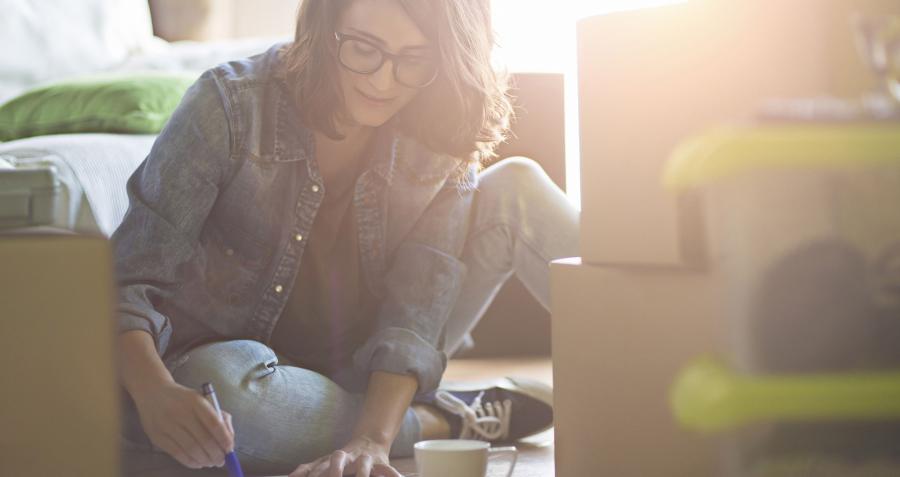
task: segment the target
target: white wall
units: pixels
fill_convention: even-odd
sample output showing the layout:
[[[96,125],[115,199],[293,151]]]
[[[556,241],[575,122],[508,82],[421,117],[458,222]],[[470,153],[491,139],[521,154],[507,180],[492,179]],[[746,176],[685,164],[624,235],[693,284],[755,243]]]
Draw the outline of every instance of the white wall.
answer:
[[[202,41],[217,40],[240,37],[293,37],[296,14],[300,0],[149,0],[154,14],[154,28],[157,35],[169,40],[198,40]]]
[[[233,36],[237,37],[260,36],[293,36],[297,10],[300,2],[296,0],[231,0],[234,4],[234,19]]]

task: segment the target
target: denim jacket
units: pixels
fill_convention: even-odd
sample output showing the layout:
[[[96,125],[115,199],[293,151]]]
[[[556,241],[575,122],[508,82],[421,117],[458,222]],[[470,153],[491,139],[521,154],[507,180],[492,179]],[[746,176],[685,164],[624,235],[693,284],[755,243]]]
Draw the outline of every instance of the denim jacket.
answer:
[[[144,330],[153,336],[158,351],[170,370],[189,348],[205,342],[233,339],[251,339],[267,344],[297,276],[305,244],[325,190],[315,159],[313,133],[302,124],[284,82],[274,74],[280,44],[261,55],[221,65],[205,72],[187,92],[145,159],[126,183],[130,205],[122,223],[112,236],[119,293],[117,311],[120,330]],[[364,376],[377,369],[417,377],[420,393],[436,389],[448,359],[442,349],[444,325],[458,295],[466,268],[460,260],[477,177],[473,168],[460,170],[458,159],[429,151],[417,142],[385,127],[379,128],[372,154],[353,191],[364,281],[380,302],[373,332],[353,356],[353,371]]]

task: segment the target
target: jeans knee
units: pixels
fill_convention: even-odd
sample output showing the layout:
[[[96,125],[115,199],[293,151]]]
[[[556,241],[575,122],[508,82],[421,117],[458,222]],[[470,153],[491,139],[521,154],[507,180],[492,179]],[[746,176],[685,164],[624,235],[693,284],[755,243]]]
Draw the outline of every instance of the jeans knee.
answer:
[[[543,169],[535,160],[525,157],[517,156],[503,159],[484,170],[479,178],[478,190],[480,207],[490,212],[507,213],[514,213],[522,209],[524,205],[536,200],[541,200],[546,193],[546,189],[552,182]]]
[[[546,175],[541,165],[534,160],[524,156],[512,156],[501,160],[489,167],[486,171],[494,169],[496,175],[504,180],[517,183],[521,183],[543,178]]]
[[[484,170],[479,181],[479,189],[490,189],[495,193],[507,195],[519,195],[537,192],[551,180],[540,165],[532,159],[520,156],[515,156],[501,160]]]
[[[221,397],[241,388],[241,383],[254,373],[260,373],[265,374],[267,369],[277,361],[274,352],[264,344],[250,340],[234,340],[203,345],[189,351],[185,354],[184,361],[173,370],[173,376],[179,384],[198,389],[205,382],[213,383],[217,393]]]

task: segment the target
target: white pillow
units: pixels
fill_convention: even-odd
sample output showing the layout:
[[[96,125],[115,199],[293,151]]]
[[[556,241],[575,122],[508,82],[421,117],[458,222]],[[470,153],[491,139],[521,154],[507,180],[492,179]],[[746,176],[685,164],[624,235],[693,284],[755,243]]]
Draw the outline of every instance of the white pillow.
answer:
[[[141,50],[153,37],[148,2],[143,0],[0,0],[0,45],[4,45],[0,50],[0,103],[21,91],[42,82],[107,69],[123,61],[129,54]]]

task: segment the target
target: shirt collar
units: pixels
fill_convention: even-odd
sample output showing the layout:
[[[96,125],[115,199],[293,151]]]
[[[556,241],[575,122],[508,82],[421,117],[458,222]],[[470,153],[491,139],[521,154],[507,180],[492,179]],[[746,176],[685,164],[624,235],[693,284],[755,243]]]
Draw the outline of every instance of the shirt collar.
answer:
[[[311,130],[303,125],[292,99],[283,80],[277,79],[274,83],[274,87],[266,88],[267,92],[264,101],[263,120],[260,126],[261,142],[260,140],[260,159],[281,162],[307,160],[313,157],[314,147],[314,138]]]

